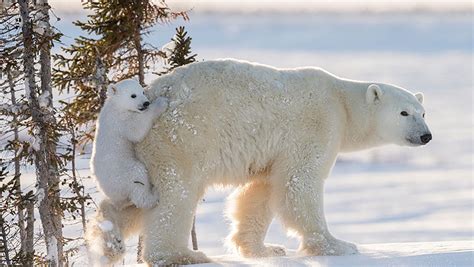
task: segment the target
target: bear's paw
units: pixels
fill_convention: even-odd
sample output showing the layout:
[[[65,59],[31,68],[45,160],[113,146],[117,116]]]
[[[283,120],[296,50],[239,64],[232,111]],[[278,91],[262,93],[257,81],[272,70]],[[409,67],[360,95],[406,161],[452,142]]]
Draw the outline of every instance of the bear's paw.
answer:
[[[175,251],[167,253],[165,252],[161,252],[145,255],[145,260],[149,265],[154,267],[165,266],[187,265],[191,264],[195,264],[208,263],[212,261],[203,253],[199,251],[192,251],[187,249],[184,251]]]
[[[284,247],[283,246],[273,245],[266,245],[265,248],[264,252],[262,256],[263,257],[269,257],[282,256],[286,256],[286,251]]]
[[[305,245],[300,251],[303,254],[309,256],[336,256],[356,254],[358,253],[357,245],[347,242],[332,237],[328,239],[325,238],[319,242]]]

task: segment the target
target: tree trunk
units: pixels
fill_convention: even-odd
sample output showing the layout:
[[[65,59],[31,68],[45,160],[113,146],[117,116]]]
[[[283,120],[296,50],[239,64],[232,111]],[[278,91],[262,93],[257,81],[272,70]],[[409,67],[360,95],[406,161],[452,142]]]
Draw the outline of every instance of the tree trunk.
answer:
[[[194,215],[193,220],[193,224],[192,228],[191,233],[192,242],[193,250],[198,250],[198,246],[196,233],[195,222],[195,218],[196,218]]]
[[[141,35],[140,31],[141,31],[140,27],[137,27],[135,34],[134,41],[135,48],[137,53],[138,69],[138,74],[139,82],[144,88],[146,85],[144,79],[145,72],[144,67],[144,54],[141,42]]]
[[[33,132],[36,144],[33,147],[34,151],[33,153],[38,187],[39,205],[39,211],[44,234],[49,265],[54,267],[58,266],[62,266],[63,246],[61,215],[62,214],[59,205],[59,182],[57,161],[55,157],[56,149],[55,136],[53,136],[56,123],[53,112],[52,100],[51,77],[51,57],[50,53],[51,45],[51,31],[49,23],[49,6],[46,0],[38,1],[37,5],[40,9],[41,19],[39,26],[44,29],[44,33],[40,41],[40,63],[41,87],[38,91],[35,84],[34,60],[35,56],[33,44],[33,27],[29,12],[28,0],[19,0],[20,12],[23,24],[22,31],[24,46],[24,53],[23,58],[26,84],[25,88],[31,113],[33,125]],[[41,104],[38,99],[38,95],[43,98]]]
[[[145,69],[144,62],[144,53],[142,45],[141,33],[142,29],[143,12],[144,12],[143,6],[142,6],[137,9],[135,24],[134,39],[134,44],[137,55],[138,67],[138,74],[139,82],[144,88],[146,85],[144,79],[145,72],[144,67]],[[139,2],[142,3],[144,2]]]
[[[107,95],[106,97],[107,87],[107,72],[104,65],[99,49],[96,48],[95,74],[94,77],[95,78],[95,82],[99,96],[99,104],[101,108],[105,102]]]
[[[25,251],[26,233],[25,227],[24,208],[25,206],[22,197],[21,183],[20,176],[20,167],[19,149],[17,145],[19,141],[18,120],[18,115],[14,112],[12,118],[13,131],[14,135],[14,140],[16,143],[14,150],[14,173],[15,185],[14,183],[16,197],[18,200],[17,208],[18,218],[18,225],[20,237],[20,252],[24,257]],[[14,78],[10,69],[7,74],[7,77],[9,84],[11,99],[11,104],[15,107],[17,104],[15,90],[15,86],[13,80]]]
[[[47,205],[40,205],[40,214],[42,221],[41,211],[43,208],[44,216],[48,216],[46,224],[43,223],[43,230],[47,225],[49,234],[45,231],[46,242],[49,250],[57,250],[53,252],[48,251],[52,265],[62,266],[63,256],[62,213],[60,209],[60,193],[59,188],[60,182],[58,168],[56,158],[56,145],[55,141],[50,139],[48,131],[53,132],[51,128],[56,127],[56,120],[53,113],[53,96],[51,82],[51,42],[52,30],[49,21],[49,5],[47,0],[38,0],[37,5],[41,13],[41,27],[44,27],[44,33],[42,37],[40,49],[40,60],[41,96],[44,96],[46,100],[46,105],[40,112],[44,114],[40,121],[40,137],[41,135],[40,151],[44,155],[44,159],[40,161],[41,169],[45,183],[44,192],[48,194],[51,198]]]
[[[30,200],[28,200],[26,204],[26,230],[25,251],[25,256],[23,265],[27,267],[32,267],[34,262],[34,220],[35,222],[34,215],[34,202]]]

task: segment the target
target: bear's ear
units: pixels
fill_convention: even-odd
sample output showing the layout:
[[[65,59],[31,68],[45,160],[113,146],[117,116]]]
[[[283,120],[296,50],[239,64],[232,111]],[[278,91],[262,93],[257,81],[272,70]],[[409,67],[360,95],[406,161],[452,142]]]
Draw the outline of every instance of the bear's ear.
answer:
[[[112,85],[109,85],[107,89],[107,93],[109,96],[117,94],[118,90],[117,92],[117,89],[114,84],[110,84]]]
[[[375,84],[371,84],[367,89],[366,95],[366,99],[367,103],[373,103],[380,100],[383,94],[383,92],[381,88],[377,85]]]
[[[415,96],[420,103],[423,104],[424,98],[424,97],[423,93],[419,92],[414,94],[416,95]]]

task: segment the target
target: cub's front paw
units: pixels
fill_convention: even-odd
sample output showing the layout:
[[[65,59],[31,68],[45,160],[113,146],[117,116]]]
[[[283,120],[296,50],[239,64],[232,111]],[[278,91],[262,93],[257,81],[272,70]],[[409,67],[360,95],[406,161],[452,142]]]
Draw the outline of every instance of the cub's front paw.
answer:
[[[153,108],[155,113],[161,114],[162,113],[167,109],[169,101],[168,99],[163,97],[158,97],[152,104]]]

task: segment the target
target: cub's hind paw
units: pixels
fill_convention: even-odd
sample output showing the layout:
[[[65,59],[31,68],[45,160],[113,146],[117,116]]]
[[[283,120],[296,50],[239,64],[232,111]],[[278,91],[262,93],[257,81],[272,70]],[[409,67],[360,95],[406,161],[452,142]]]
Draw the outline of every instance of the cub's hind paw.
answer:
[[[131,194],[130,199],[131,202],[138,208],[146,209],[149,208],[153,207],[158,203],[159,197],[159,196],[156,190],[150,190],[150,187],[140,182],[134,182],[134,187],[135,187]]]

